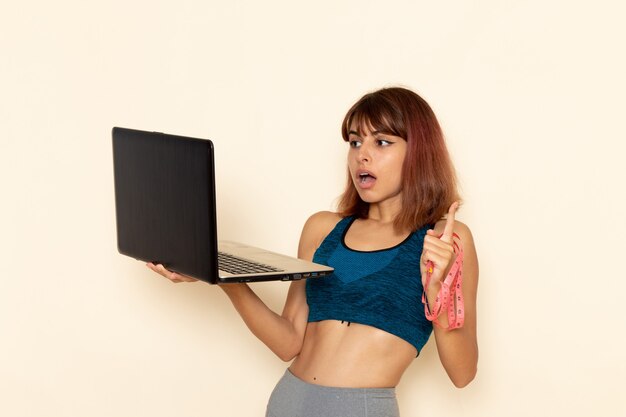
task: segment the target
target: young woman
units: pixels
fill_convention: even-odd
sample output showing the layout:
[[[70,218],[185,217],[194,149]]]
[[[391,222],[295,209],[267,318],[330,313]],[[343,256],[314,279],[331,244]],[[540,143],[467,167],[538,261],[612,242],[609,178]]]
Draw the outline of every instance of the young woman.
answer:
[[[349,144],[347,185],[337,212],[320,212],[311,216],[304,225],[298,250],[298,257],[332,266],[336,271],[329,277],[291,283],[282,315],[271,311],[246,284],[230,284],[221,286],[251,331],[283,361],[293,361],[271,395],[266,415],[270,417],[357,416],[398,416],[395,388],[407,368],[423,347],[433,330],[440,359],[453,384],[458,387],[466,386],[476,375],[478,355],[476,328],[476,298],[478,278],[478,263],[471,233],[467,226],[454,219],[459,203],[455,175],[439,124],[429,105],[415,93],[403,88],[386,88],[364,95],[346,114],[342,127],[342,137]],[[174,282],[195,281],[191,278],[164,269],[162,265],[147,264],[150,268]]]

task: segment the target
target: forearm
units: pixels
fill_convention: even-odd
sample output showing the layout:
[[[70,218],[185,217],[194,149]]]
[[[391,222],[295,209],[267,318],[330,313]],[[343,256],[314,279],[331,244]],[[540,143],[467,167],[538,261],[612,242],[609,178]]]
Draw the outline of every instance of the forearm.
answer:
[[[441,279],[432,280],[426,290],[426,296],[431,312],[438,315],[437,320],[440,326],[435,325],[434,330],[439,356],[443,366],[454,385],[458,387],[463,387],[470,383],[476,375],[478,358],[476,303],[478,279],[478,263],[475,248],[471,234],[466,227],[458,227],[458,233],[463,244],[462,282],[461,289],[463,297],[463,305],[457,305],[456,293],[450,301],[454,304],[453,309],[463,308],[464,318],[462,327],[458,327],[459,322],[454,324],[456,328],[448,330],[449,324],[447,307],[441,311],[433,311],[436,305],[436,301],[442,285]],[[450,263],[441,276],[446,277],[454,264]]]
[[[256,294],[247,284],[225,284],[220,285],[247,326],[255,336],[265,344],[273,352],[280,358],[285,361],[291,360],[299,351],[302,343],[301,337],[298,334],[292,321],[272,311]]]

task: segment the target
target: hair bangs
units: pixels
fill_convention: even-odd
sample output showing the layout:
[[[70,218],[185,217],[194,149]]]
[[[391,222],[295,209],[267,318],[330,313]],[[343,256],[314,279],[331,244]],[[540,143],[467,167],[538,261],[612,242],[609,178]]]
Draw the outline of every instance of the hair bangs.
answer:
[[[389,134],[406,139],[406,127],[400,110],[390,102],[379,95],[370,94],[364,97],[351,108],[345,116],[342,131],[343,140],[348,142],[351,129],[354,125],[357,134],[362,135],[364,130]]]

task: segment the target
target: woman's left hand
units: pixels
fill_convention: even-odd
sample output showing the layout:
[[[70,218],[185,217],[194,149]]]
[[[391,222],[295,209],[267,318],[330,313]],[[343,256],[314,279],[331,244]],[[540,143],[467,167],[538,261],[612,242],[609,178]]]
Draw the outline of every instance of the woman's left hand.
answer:
[[[449,210],[443,234],[440,238],[433,230],[428,230],[424,239],[424,243],[420,263],[421,276],[423,285],[426,285],[426,281],[427,273],[431,272],[430,288],[424,288],[428,291],[429,289],[438,290],[441,282],[446,276],[454,261],[455,257],[453,246],[453,232],[455,220],[455,213],[459,203],[454,201]]]
[[[156,264],[149,262],[145,265],[150,269],[174,283],[187,282],[194,282],[198,281],[197,279],[178,273],[167,270],[162,264]]]

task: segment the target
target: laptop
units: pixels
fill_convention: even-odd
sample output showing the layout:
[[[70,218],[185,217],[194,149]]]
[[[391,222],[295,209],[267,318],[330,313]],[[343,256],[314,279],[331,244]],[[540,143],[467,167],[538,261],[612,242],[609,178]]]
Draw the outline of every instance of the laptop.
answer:
[[[212,284],[282,280],[286,281],[322,277],[332,273],[332,268],[258,248],[231,241],[218,241],[215,189],[214,147],[210,140],[115,127],[112,131],[117,238],[118,250],[121,254],[146,262],[161,263],[168,269]]]

